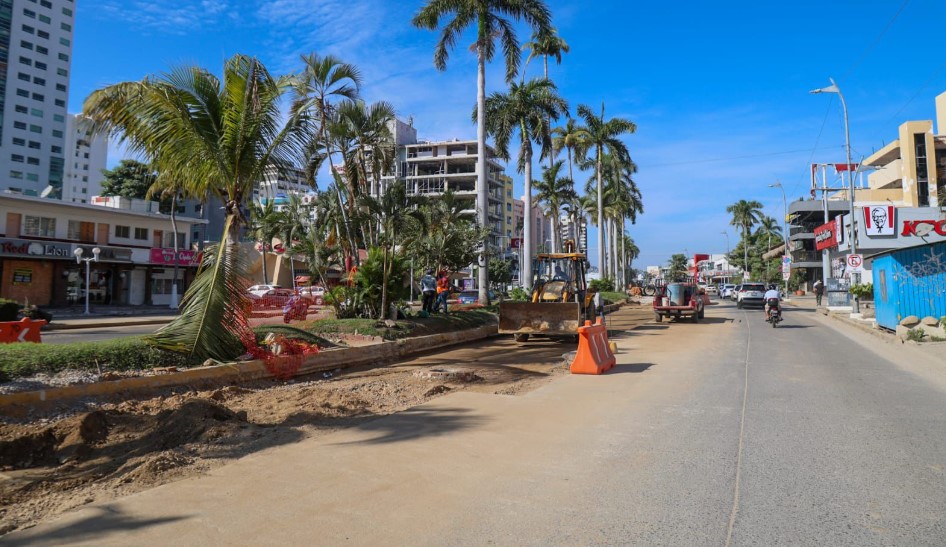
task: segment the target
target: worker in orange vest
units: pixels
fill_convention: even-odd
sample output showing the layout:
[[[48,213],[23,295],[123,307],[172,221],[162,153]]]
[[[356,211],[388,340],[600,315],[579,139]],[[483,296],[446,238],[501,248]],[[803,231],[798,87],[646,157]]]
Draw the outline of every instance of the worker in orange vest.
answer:
[[[447,270],[441,270],[438,276],[437,283],[437,298],[436,303],[434,306],[434,312],[439,311],[442,307],[444,315],[448,313],[448,306],[447,301],[450,287],[449,282],[449,276]]]

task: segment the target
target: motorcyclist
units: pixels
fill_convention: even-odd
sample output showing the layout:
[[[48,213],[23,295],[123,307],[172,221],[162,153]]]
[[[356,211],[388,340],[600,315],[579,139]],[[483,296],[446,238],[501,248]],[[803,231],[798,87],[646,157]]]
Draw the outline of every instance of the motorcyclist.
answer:
[[[765,293],[763,299],[765,304],[764,307],[765,318],[768,319],[768,313],[773,305],[781,314],[780,305],[780,293],[777,288],[771,287]]]

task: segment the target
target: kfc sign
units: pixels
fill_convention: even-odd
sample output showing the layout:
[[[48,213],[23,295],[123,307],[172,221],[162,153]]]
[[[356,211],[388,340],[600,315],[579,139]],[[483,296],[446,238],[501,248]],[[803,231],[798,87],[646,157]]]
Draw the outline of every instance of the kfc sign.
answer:
[[[885,236],[895,236],[895,216],[896,208],[892,205],[875,205],[863,207],[865,223],[865,232],[868,237]]]
[[[922,220],[912,221],[908,220],[903,222],[903,229],[900,236],[914,236],[923,237],[933,232],[941,236],[946,236],[946,220]]]
[[[839,231],[837,222],[832,221],[815,228],[814,232],[815,236],[815,245],[817,250],[819,251],[836,247],[838,243],[837,235]]]

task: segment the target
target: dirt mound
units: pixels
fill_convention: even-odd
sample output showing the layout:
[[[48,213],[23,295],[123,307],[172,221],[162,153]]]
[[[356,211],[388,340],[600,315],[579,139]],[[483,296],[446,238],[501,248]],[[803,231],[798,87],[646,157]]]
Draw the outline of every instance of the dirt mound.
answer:
[[[162,482],[175,470],[191,465],[195,462],[195,457],[173,451],[165,451],[156,454],[130,460],[121,468],[116,471],[115,475],[121,476],[118,480],[122,483],[153,484]]]
[[[91,454],[93,445],[107,439],[109,430],[106,413],[99,411],[93,411],[65,421],[57,427],[58,433],[57,438],[61,439],[57,451],[57,457],[60,462],[70,461],[76,459],[85,459]]]
[[[149,452],[168,449],[199,440],[209,431],[213,430],[216,426],[223,423],[245,421],[234,412],[212,401],[205,399],[194,399],[187,401],[175,410],[164,410],[155,417],[155,426],[141,439],[141,448]]]
[[[55,435],[52,428],[47,428],[41,431],[22,435],[9,440],[0,441],[0,466],[5,469],[12,468],[26,468],[45,464],[52,461],[57,443]]]

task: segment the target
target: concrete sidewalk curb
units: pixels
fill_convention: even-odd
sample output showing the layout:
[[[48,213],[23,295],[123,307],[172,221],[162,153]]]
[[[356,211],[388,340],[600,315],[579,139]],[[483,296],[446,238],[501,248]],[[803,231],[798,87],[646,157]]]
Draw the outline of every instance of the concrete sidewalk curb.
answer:
[[[273,376],[261,360],[202,367],[154,376],[145,376],[85,384],[79,384],[43,390],[20,392],[0,395],[0,407],[12,414],[23,414],[35,406],[54,401],[63,401],[85,397],[108,395],[165,387],[182,386],[192,386],[233,381],[243,382],[269,378]],[[497,325],[493,324],[469,330],[451,332],[405,339],[368,346],[327,350],[307,358],[294,376],[301,376],[323,371],[363,365],[372,363],[383,364],[416,354],[440,348],[474,341],[497,335]]]

